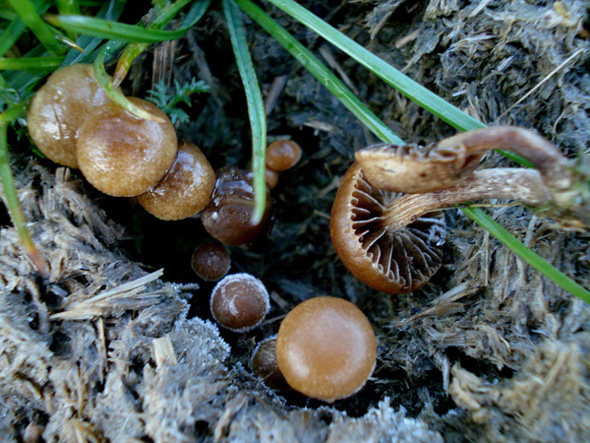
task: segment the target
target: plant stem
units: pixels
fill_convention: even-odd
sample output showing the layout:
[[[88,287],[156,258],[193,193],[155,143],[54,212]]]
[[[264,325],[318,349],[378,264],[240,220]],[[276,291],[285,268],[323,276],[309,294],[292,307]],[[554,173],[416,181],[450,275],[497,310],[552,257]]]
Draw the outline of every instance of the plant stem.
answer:
[[[45,278],[49,278],[49,271],[45,260],[35,245],[26,224],[26,219],[21,209],[9,161],[7,141],[7,125],[6,121],[17,117],[22,110],[22,107],[15,107],[3,114],[0,120],[0,176],[10,216],[20,238],[23,249],[41,275]]]

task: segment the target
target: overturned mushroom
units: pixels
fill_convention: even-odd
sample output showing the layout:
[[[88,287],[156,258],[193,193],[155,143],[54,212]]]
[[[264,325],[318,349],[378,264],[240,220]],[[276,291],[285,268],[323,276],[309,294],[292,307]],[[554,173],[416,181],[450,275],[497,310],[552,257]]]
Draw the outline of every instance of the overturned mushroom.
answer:
[[[445,188],[460,182],[473,172],[486,152],[495,148],[500,148],[510,150],[529,160],[539,171],[546,185],[557,190],[570,188],[572,179],[567,160],[549,141],[530,131],[519,127],[500,126],[480,129],[460,134],[426,146],[412,145],[399,145],[383,143],[367,147],[357,152],[355,158],[362,166],[363,172],[370,183],[383,190],[408,193],[428,192]]]
[[[441,247],[444,242],[445,227],[438,211],[459,203],[492,198],[515,200],[559,216],[570,222],[577,220],[583,223],[590,219],[587,204],[578,192],[578,184],[586,180],[573,174],[568,162],[551,143],[527,130],[509,127],[497,127],[478,130],[452,137],[421,151],[406,147],[385,146],[370,147],[358,153],[357,160],[348,171],[337,194],[332,213],[330,228],[333,244],[344,264],[357,278],[375,289],[393,294],[413,291],[425,284],[441,265]],[[512,150],[530,160],[539,170],[519,168],[498,168],[472,172],[476,165],[475,160],[493,146]],[[417,193],[402,195],[393,193],[392,190]],[[421,177],[425,183],[416,185],[413,181]]]
[[[419,217],[405,227],[389,227],[387,208],[401,195],[381,190],[373,186],[366,180],[358,161],[350,167],[343,179],[335,200],[331,215],[330,230],[333,246],[344,264],[354,276],[373,288],[383,292],[394,294],[414,291],[424,285],[442,265],[442,246],[445,240],[446,230],[441,213],[430,214],[425,217]]]

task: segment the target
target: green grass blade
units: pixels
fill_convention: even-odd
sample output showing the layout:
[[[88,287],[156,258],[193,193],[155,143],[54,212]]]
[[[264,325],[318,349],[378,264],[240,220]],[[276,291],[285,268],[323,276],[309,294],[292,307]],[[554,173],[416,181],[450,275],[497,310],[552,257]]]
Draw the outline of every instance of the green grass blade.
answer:
[[[20,238],[23,249],[32,261],[42,276],[47,278],[49,274],[46,262],[36,247],[32,239],[26,224],[26,219],[21,208],[12,174],[8,153],[7,138],[7,122],[15,119],[25,111],[24,103],[0,115],[0,178],[5,196],[10,216]]]
[[[61,54],[65,52],[65,48],[62,47],[56,39],[54,33],[51,29],[41,18],[34,4],[29,0],[8,0],[9,5],[16,11],[22,21],[27,25],[47,50],[54,54]]]
[[[47,21],[56,26],[66,30],[90,36],[125,42],[156,43],[180,38],[201,18],[209,6],[210,0],[196,2],[189,11],[180,30],[168,31],[157,29],[170,21],[179,10],[188,3],[188,0],[180,0],[165,10],[157,23],[158,26],[148,28],[141,26],[122,23],[101,18],[76,15],[60,15],[47,17]]]
[[[62,56],[50,56],[46,57],[28,57],[10,58],[0,57],[0,70],[35,70],[39,71],[48,70],[54,70],[59,67],[64,57]]]
[[[360,101],[319,59],[308,50],[281,26],[257,6],[248,0],[235,0],[239,7],[280,43],[284,46],[287,51],[297,60],[336,97],[340,100],[347,109],[353,114],[372,132],[382,140],[394,143],[403,143],[403,141]]]
[[[26,28],[26,24],[19,18],[17,18],[8,25],[5,29],[0,38],[0,56],[4,56],[14,45],[22,35]]]
[[[107,39],[128,42],[156,43],[169,40],[173,40],[182,37],[186,31],[186,29],[171,31],[152,30],[139,26],[115,22],[97,18],[75,15],[48,16],[47,21],[57,27],[82,34]]]
[[[590,292],[562,273],[531,250],[484,212],[482,210],[474,208],[463,208],[463,212],[470,218],[480,225],[532,267],[540,272],[565,290],[590,304]]]
[[[246,40],[246,35],[240,15],[240,11],[231,0],[222,0],[223,8],[234,53],[246,95],[252,135],[252,166],[254,175],[255,211],[252,222],[256,224],[260,222],[264,213],[266,201],[265,163],[266,141],[266,118],[262,96]]]

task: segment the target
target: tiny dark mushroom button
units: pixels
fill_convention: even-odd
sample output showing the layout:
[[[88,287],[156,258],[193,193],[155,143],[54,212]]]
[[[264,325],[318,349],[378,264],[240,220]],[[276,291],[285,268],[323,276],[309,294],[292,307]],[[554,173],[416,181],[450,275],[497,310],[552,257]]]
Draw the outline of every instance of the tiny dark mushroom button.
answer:
[[[96,79],[92,65],[86,64],[74,64],[57,70],[50,76],[45,84],[37,91],[30,104],[27,116],[27,127],[32,138],[39,150],[51,160],[58,164],[74,168],[78,167],[76,148],[77,137],[78,131],[84,122],[98,107],[111,101]]]
[[[268,145],[266,152],[266,166],[270,169],[279,172],[292,168],[300,160],[302,153],[300,146],[296,143],[290,140],[277,140]]]
[[[329,402],[350,396],[362,388],[374,369],[376,360],[376,339],[373,329],[365,315],[351,302],[334,297],[321,296],[307,300],[294,308],[281,323],[277,337],[276,349],[278,365],[289,386],[307,396]]]
[[[276,351],[276,345],[277,337],[275,335],[260,342],[256,347],[253,352],[250,364],[253,372],[268,388],[275,390],[283,390],[288,389],[288,385],[284,377],[280,371],[277,360]]]
[[[406,226],[392,226],[389,220],[388,208],[400,195],[375,188],[365,178],[359,163],[354,163],[345,174],[336,196],[331,215],[330,230],[333,246],[344,264],[353,275],[371,287],[380,291],[392,294],[411,292],[423,286],[442,265],[442,247],[445,241],[446,229],[442,214],[435,212],[418,217]]]
[[[200,149],[191,143],[183,142],[179,146],[176,158],[170,169],[156,185],[137,197],[138,203],[157,218],[165,220],[178,220],[190,217],[203,209],[209,203],[216,179],[215,173],[207,159]]]
[[[265,317],[270,307],[268,293],[263,283],[252,275],[246,273],[230,274],[220,280],[214,288],[211,295],[210,307],[213,316],[220,325],[235,332],[245,332],[257,326]]]
[[[193,253],[192,258],[192,268],[197,275],[204,280],[209,281],[218,281],[226,275],[230,267],[230,257],[225,247],[217,243],[207,242],[198,246]]]
[[[271,218],[271,202],[269,193],[267,188],[265,212],[260,222],[256,224],[252,223],[254,211],[254,193],[251,174],[233,167],[226,167],[219,170],[217,174],[217,179],[211,200],[201,214],[201,220],[204,227],[211,236],[221,242],[228,245],[241,245],[251,243],[267,233]]]
[[[138,118],[115,103],[109,103],[98,108],[84,123],[80,129],[77,144],[77,156],[80,169],[88,182],[101,191],[112,196],[136,196],[147,191],[151,187],[157,184],[174,162],[178,147],[175,129],[166,115],[150,102],[136,98],[128,98],[133,104],[159,118],[161,122]]]

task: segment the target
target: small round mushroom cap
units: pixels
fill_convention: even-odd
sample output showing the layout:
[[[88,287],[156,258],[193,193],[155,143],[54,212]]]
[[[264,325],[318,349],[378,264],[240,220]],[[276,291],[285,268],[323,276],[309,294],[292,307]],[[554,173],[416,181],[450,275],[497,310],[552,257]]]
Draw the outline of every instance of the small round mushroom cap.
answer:
[[[176,156],[178,145],[175,130],[167,116],[152,103],[138,98],[128,98],[132,103],[162,120],[161,122],[137,118],[115,103],[109,103],[98,108],[83,124],[78,134],[77,151],[79,167],[88,182],[101,191],[109,195],[131,197],[144,193],[161,179],[171,166]]]
[[[276,351],[276,347],[277,335],[265,339],[258,344],[254,350],[251,360],[251,367],[254,375],[262,380],[265,385],[271,389],[278,390],[284,390],[288,388],[288,384],[280,371],[277,360]]]
[[[294,166],[300,160],[302,153],[300,146],[296,143],[290,140],[277,140],[268,145],[266,152],[266,166],[275,171],[284,171]]]
[[[245,332],[257,326],[265,317],[270,307],[269,296],[265,286],[260,280],[247,273],[230,274],[220,280],[212,291],[210,305],[212,315],[220,325],[235,332]]]
[[[374,332],[366,316],[351,302],[334,297],[321,296],[307,300],[294,308],[281,323],[277,337],[276,353],[279,367],[288,384],[294,389],[310,397],[330,402],[353,395],[363,386],[373,371],[376,360],[376,340]]]
[[[190,217],[203,209],[209,203],[216,179],[215,173],[207,159],[199,148],[189,142],[182,142],[178,148],[176,159],[170,169],[158,184],[137,197],[138,203],[154,216],[163,220],[178,220]]]
[[[197,275],[204,280],[209,281],[218,281],[226,275],[230,267],[230,257],[225,247],[217,243],[207,242],[198,246],[195,250],[192,256],[192,268]]]
[[[349,169],[343,178],[335,199],[330,218],[330,233],[333,246],[346,268],[357,278],[372,288],[391,294],[395,294],[411,292],[426,284],[442,264],[442,246],[445,242],[446,228],[442,214],[438,212],[431,212],[420,216],[406,226],[397,226],[390,223],[391,216],[388,212],[388,206],[401,195],[381,190],[371,185],[366,179],[359,163],[355,162]]]
[[[99,84],[94,74],[93,66],[88,64],[74,64],[57,70],[50,76],[45,84],[37,91],[30,104],[27,116],[27,127],[34,142],[41,152],[54,162],[72,168],[78,168],[76,149],[77,133],[84,122],[97,108],[112,101]]]
[[[445,188],[460,182],[472,173],[479,164],[486,151],[470,152],[461,143],[451,146],[435,144],[424,146],[408,144],[400,145],[382,143],[366,147],[356,152],[355,159],[361,165],[366,180],[376,187],[385,191],[393,192],[416,193],[430,192],[439,189]]]
[[[259,224],[252,224],[252,218],[254,211],[254,193],[251,175],[234,167],[226,167],[218,170],[216,183],[211,200],[201,214],[201,220],[204,227],[211,236],[221,242],[228,245],[239,245],[251,243],[266,233],[269,227],[271,218],[271,200],[267,187],[266,204],[265,212]]]

